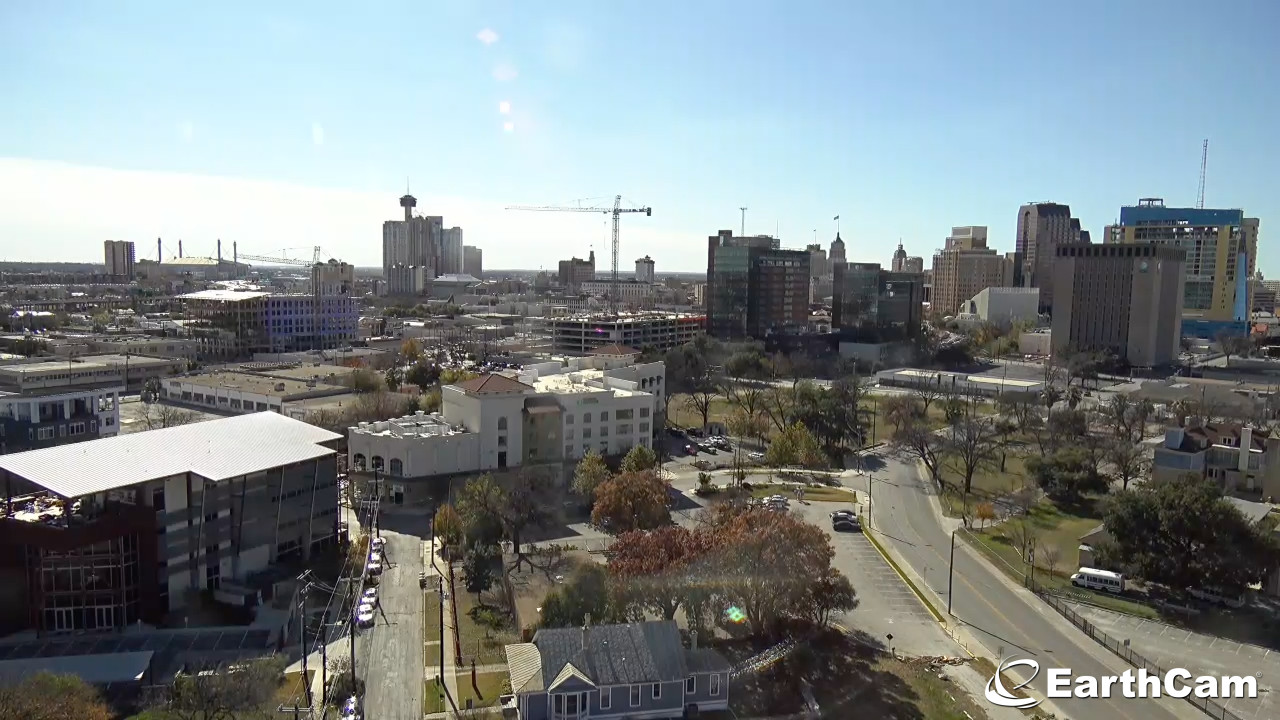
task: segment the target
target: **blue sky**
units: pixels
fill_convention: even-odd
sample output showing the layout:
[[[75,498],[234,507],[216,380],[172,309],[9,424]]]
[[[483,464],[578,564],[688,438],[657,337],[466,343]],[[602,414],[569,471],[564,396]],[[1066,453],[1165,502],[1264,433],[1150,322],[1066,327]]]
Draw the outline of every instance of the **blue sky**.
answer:
[[[379,263],[381,221],[395,218],[407,176],[421,208],[464,228],[467,243],[484,247],[486,268],[554,266],[556,259],[606,248],[604,217],[504,212],[506,204],[560,204],[618,194],[655,214],[624,219],[622,265],[650,253],[661,271],[705,268],[705,236],[738,224],[745,204],[747,232],[779,232],[786,246],[831,240],[837,213],[851,258],[886,262],[900,237],[911,254],[932,255],[952,225],[986,224],[995,246],[1011,250],[1018,204],[1034,200],[1065,201],[1094,233],[1141,196],[1165,197],[1169,204],[1194,204],[1202,139],[1210,138],[1207,205],[1239,207],[1262,219],[1261,267],[1280,274],[1280,252],[1267,243],[1277,190],[1280,3],[939,1],[859,2],[469,2],[281,3],[57,2],[9,0],[0,6],[0,195],[0,259],[100,260],[105,237],[138,240],[149,257],[156,237],[185,239],[188,254],[211,254],[215,237],[257,254],[314,245],[361,266]]]

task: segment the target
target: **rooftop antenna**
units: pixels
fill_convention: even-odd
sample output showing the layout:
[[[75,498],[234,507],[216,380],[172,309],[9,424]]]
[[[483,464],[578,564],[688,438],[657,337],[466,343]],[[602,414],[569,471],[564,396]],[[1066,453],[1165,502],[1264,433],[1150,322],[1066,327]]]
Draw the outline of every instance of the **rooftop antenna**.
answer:
[[[746,206],[740,207],[741,217],[740,236],[745,237],[745,212],[749,209]]]
[[[1206,178],[1207,160],[1209,141],[1207,138],[1203,141],[1201,162],[1196,206],[1199,210],[1204,208]]]

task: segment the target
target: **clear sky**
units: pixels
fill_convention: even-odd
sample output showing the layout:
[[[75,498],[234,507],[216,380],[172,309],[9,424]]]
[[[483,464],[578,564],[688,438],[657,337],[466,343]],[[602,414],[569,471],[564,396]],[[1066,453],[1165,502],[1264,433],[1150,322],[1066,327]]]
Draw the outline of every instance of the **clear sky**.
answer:
[[[135,239],[143,256],[153,256],[155,238],[184,239],[187,254],[213,254],[215,237],[260,255],[320,244],[328,254],[362,265],[380,264],[381,221],[398,217],[407,177],[420,209],[464,228],[465,242],[483,247],[486,268],[552,268],[560,257],[608,252],[605,216],[506,212],[506,204],[566,204],[582,198],[653,206],[653,217],[624,217],[622,267],[649,253],[661,271],[705,269],[705,238],[720,228],[737,228],[745,205],[747,232],[778,233],[787,247],[832,240],[838,214],[851,259],[887,262],[900,237],[911,254],[931,255],[954,225],[988,225],[994,246],[1012,250],[1018,204],[1039,199],[1066,202],[1094,234],[1140,197],[1163,196],[1170,205],[1194,205],[1202,139],[1210,137],[1207,206],[1241,207],[1262,219],[1260,267],[1280,275],[1280,251],[1269,242],[1280,192],[1280,1],[1086,0],[1064,3],[973,0],[819,1],[621,0],[349,2],[119,2],[0,1],[0,259],[102,261],[102,239]]]

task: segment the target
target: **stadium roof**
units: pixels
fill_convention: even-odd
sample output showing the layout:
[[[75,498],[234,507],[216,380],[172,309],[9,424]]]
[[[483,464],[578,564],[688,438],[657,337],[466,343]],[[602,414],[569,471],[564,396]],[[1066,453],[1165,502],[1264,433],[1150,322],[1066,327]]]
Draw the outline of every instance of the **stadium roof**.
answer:
[[[341,435],[271,412],[262,412],[0,456],[0,468],[65,498],[73,498],[190,472],[215,482],[332,454],[336,451],[318,443],[341,439]]]

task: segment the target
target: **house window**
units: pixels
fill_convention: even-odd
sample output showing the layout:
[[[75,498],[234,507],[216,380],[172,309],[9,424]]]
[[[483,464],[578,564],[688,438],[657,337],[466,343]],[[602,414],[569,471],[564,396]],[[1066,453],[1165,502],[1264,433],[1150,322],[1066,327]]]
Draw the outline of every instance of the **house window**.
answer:
[[[652,686],[652,695],[653,699],[661,699],[661,683],[653,683]]]
[[[607,688],[602,688],[599,692],[599,706],[601,710],[607,710],[611,708],[611,689]]]
[[[686,679],[685,694],[694,694],[696,690],[696,677],[692,675]]]
[[[640,704],[640,697],[641,693],[639,685],[632,685],[630,688],[630,703],[631,707],[638,707]]]
[[[709,694],[714,697],[720,695],[720,676],[717,674],[710,675]]]

